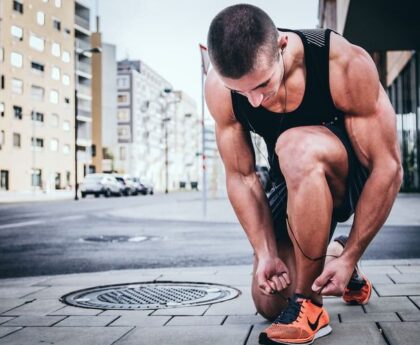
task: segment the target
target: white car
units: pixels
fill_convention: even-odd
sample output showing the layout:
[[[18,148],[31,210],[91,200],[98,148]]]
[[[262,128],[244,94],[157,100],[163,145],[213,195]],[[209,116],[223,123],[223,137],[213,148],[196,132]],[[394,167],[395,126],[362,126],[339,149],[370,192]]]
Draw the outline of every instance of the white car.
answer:
[[[114,176],[110,174],[96,173],[86,175],[83,181],[80,185],[80,190],[82,198],[85,198],[87,195],[92,194],[96,197],[99,197],[102,193],[105,197],[109,197],[113,195],[121,196],[121,190],[120,185]]]

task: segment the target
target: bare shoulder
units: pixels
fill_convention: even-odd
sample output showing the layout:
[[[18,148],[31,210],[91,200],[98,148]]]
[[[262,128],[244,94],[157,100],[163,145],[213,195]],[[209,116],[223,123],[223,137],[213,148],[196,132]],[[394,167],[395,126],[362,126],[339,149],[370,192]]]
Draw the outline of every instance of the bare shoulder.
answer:
[[[235,123],[236,119],[234,115],[232,104],[231,95],[230,91],[225,87],[216,73],[213,69],[211,69],[206,79],[205,84],[205,97],[208,109],[218,125],[220,126],[224,126]]]
[[[377,102],[380,89],[380,83],[376,67],[370,55],[364,49],[349,42],[343,37],[332,32],[330,42],[330,87],[333,100],[336,106],[347,114],[361,115],[371,113]]]

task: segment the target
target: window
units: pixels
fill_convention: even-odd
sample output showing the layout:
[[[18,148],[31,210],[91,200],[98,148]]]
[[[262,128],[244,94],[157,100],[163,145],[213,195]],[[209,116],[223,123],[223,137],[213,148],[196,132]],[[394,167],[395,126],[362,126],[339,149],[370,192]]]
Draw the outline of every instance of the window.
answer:
[[[36,15],[36,19],[38,24],[40,25],[44,25],[45,23],[45,16],[44,12],[40,11],[38,11]]]
[[[32,33],[30,35],[29,43],[30,47],[36,50],[41,52],[44,51],[45,46],[45,42],[43,38],[39,37]]]
[[[32,71],[38,74],[43,74],[44,70],[44,65],[40,63],[32,61],[31,63],[31,67]]]
[[[63,121],[63,124],[62,129],[65,131],[70,131],[70,122],[68,121]]]
[[[23,3],[19,0],[14,0],[13,3],[13,10],[16,12],[23,14]]]
[[[51,48],[51,52],[53,56],[60,57],[61,51],[60,44],[55,42],[53,42]]]
[[[120,88],[129,88],[129,76],[119,76],[117,79],[117,87]]]
[[[70,98],[66,97],[65,96],[64,100],[66,104],[70,104]]]
[[[129,122],[130,120],[130,110],[128,109],[118,109],[117,115],[118,121],[123,122]]]
[[[130,138],[130,127],[128,126],[119,126],[118,129],[118,139],[125,140],[129,140]]]
[[[14,118],[17,119],[21,120],[22,118],[22,107],[18,106],[13,106],[14,114]]]
[[[54,0],[54,3],[57,8],[60,8],[61,6],[61,0]]]
[[[5,87],[5,76],[3,75],[1,75],[0,80],[0,89],[4,89]]]
[[[13,133],[13,147],[16,147],[20,148],[21,146],[21,135],[17,133]]]
[[[62,79],[63,85],[67,85],[66,86],[70,85],[70,76],[66,74],[63,74]]]
[[[54,177],[55,183],[55,189],[61,189],[61,173],[57,172],[55,174],[55,179]]]
[[[60,69],[57,67],[53,66],[51,70],[51,78],[54,80],[60,80]]]
[[[45,93],[44,88],[35,85],[31,85],[31,93],[32,99],[36,100],[41,101],[44,99],[44,95]]]
[[[18,40],[23,40],[23,32],[22,28],[14,25],[12,25],[11,28],[11,35],[15,38],[20,39]]]
[[[22,68],[23,66],[23,56],[20,54],[15,52],[11,52],[11,65],[18,68]]]
[[[31,117],[32,121],[43,122],[44,122],[44,114],[40,112],[32,111],[31,113]]]
[[[51,138],[50,145],[50,150],[54,152],[57,152],[58,151],[58,147],[59,143],[58,139],[54,138],[52,140]]]
[[[126,159],[126,152],[125,147],[121,146],[120,149],[120,160],[123,161]]]
[[[70,145],[66,144],[67,145],[63,145],[63,153],[66,154],[70,154]]]
[[[57,31],[61,31],[61,22],[59,20],[55,19],[53,19],[53,28],[57,30]]]
[[[5,107],[3,102],[0,102],[0,116],[3,117],[4,117],[4,115]]]
[[[19,79],[13,78],[12,77],[11,89],[13,93],[18,94],[22,94],[23,92],[23,81]]]
[[[62,57],[62,61],[66,63],[69,63],[70,61],[70,53],[67,51],[63,51]]]
[[[0,132],[0,150],[5,144],[5,132],[6,131],[2,130]]]
[[[7,170],[1,170],[0,173],[0,190],[8,190],[9,188],[9,171]]]
[[[51,123],[52,127],[58,127],[59,125],[59,118],[58,114],[52,114],[51,119]]]
[[[50,90],[50,96],[49,98],[50,102],[54,104],[58,104],[59,98],[59,94],[57,90]]]
[[[31,143],[32,147],[39,149],[43,148],[44,146],[44,139],[40,138],[32,137],[31,139]]]
[[[129,95],[129,94],[125,92],[126,93],[119,93],[117,99],[118,104],[124,104],[128,105],[130,100]]]
[[[32,187],[41,187],[42,179],[42,174],[41,169],[34,169],[32,170],[31,179],[31,183]]]

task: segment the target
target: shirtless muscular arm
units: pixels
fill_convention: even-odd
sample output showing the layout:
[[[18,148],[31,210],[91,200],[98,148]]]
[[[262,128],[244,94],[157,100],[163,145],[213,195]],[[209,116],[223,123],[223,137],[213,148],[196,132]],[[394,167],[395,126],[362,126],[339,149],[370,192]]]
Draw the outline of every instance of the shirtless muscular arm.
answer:
[[[206,80],[205,89],[206,103],[216,123],[216,138],[219,151],[225,167],[226,175],[226,181],[228,196],[239,221],[244,229],[257,257],[258,263],[256,274],[257,283],[263,293],[268,294],[275,291],[280,291],[287,287],[280,282],[285,280],[289,283],[288,271],[286,266],[278,257],[276,242],[273,230],[271,214],[266,196],[255,172],[255,158],[249,132],[245,131],[241,125],[236,119],[233,112],[230,92],[222,83],[215,72],[211,70]],[[283,274],[284,280],[277,279]]]

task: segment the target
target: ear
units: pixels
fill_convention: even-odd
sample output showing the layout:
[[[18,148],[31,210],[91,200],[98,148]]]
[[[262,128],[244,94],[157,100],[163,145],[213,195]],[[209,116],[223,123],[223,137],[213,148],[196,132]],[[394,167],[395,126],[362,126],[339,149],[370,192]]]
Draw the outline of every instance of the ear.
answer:
[[[279,35],[278,42],[278,46],[281,52],[283,52],[283,51],[286,47],[288,43],[288,36],[286,35],[281,35],[280,37]]]

